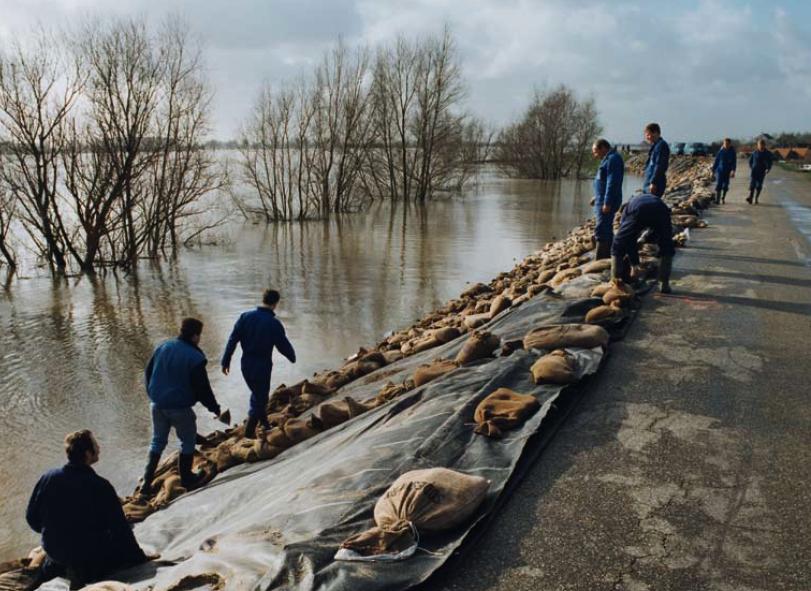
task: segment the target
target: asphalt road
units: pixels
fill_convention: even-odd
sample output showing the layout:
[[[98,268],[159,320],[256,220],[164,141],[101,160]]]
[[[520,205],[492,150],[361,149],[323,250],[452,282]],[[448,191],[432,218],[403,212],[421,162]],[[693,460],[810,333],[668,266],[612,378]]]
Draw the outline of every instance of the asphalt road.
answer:
[[[615,343],[603,370],[482,537],[458,559],[431,581],[426,588],[445,591],[636,590],[794,591],[811,589],[811,250],[811,179],[775,169],[769,176],[759,206],[745,204],[747,175],[734,180],[726,203],[705,215],[711,227],[693,232],[693,240],[675,259],[673,296],[647,296],[639,316],[623,342]]]

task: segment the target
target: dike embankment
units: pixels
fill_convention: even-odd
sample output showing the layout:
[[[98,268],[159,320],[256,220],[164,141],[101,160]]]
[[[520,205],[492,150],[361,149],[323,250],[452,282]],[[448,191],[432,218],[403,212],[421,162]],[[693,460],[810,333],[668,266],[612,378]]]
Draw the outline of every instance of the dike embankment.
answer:
[[[267,411],[272,428],[255,439],[245,439],[242,426],[212,433],[201,440],[195,463],[210,484],[189,494],[180,486],[174,457],[165,459],[155,479],[156,495],[145,501],[136,491],[122,503],[140,542],[149,552],[160,553],[165,563],[138,568],[120,577],[137,588],[196,588],[194,580],[231,590],[258,584],[301,589],[405,589],[426,580],[457,550],[475,525],[498,508],[529,439],[550,426],[551,410],[585,378],[597,382],[607,353],[639,312],[646,286],[639,293],[607,284],[608,261],[593,261],[592,222],[586,222],[560,241],[548,244],[490,282],[475,285],[413,325],[361,350],[341,367],[275,390]],[[410,470],[436,466],[487,476],[491,487],[476,517],[463,527],[443,535],[422,537],[419,544],[430,551],[396,564],[336,562],[333,556],[343,540],[368,528],[375,501],[398,476]],[[685,245],[687,229],[707,226],[701,216],[713,197],[706,161],[674,158],[665,199],[672,205],[676,244]],[[537,412],[496,439],[482,435],[476,410],[486,397],[501,388],[537,398]],[[6,566],[0,589],[22,588],[41,554],[34,552],[28,559]],[[649,276],[656,276],[656,246],[642,246],[642,263]]]

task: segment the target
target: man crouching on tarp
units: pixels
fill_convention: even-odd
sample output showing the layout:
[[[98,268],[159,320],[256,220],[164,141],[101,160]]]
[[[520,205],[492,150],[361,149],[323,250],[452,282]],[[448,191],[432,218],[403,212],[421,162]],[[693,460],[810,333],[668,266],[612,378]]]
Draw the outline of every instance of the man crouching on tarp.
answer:
[[[67,434],[65,445],[68,463],[43,475],[38,482],[29,501],[26,518],[31,528],[42,535],[42,547],[47,555],[38,572],[39,583],[58,577],[70,578],[72,588],[79,588],[88,583],[107,578],[112,572],[145,562],[148,558],[139,546],[126,519],[116,492],[109,482],[95,473],[91,466],[99,460],[99,446],[89,429]]]
[[[270,429],[267,412],[273,363],[272,356],[275,348],[292,363],[296,362],[295,350],[287,337],[282,322],[275,316],[275,310],[281,296],[277,290],[269,289],[264,292],[261,305],[254,309],[241,314],[234,326],[221,360],[221,367],[224,375],[229,375],[232,356],[238,343],[242,348],[241,368],[243,377],[251,393],[249,414],[245,429],[245,438],[254,438],[257,424],[261,424],[266,431]]]
[[[152,493],[152,483],[161,455],[167,444],[170,431],[173,427],[181,444],[178,467],[182,486],[187,490],[195,488],[202,482],[203,475],[192,471],[193,457],[197,435],[196,416],[193,407],[198,401],[217,417],[223,416],[210,385],[206,370],[206,357],[198,346],[204,323],[194,318],[185,318],[182,322],[179,336],[168,340],[157,347],[145,370],[146,387],[151,403],[152,425],[153,433],[147,466],[144,473],[141,495],[148,498]]]
[[[668,206],[656,195],[645,193],[631,199],[623,211],[619,231],[615,234],[612,249],[612,279],[621,280],[624,275],[625,256],[627,256],[631,264],[629,274],[632,279],[637,278],[640,272],[640,264],[637,241],[641,233],[647,228],[652,229],[658,241],[660,258],[659,269],[660,292],[666,294],[671,293],[670,277],[675,249],[672,237],[671,212]]]

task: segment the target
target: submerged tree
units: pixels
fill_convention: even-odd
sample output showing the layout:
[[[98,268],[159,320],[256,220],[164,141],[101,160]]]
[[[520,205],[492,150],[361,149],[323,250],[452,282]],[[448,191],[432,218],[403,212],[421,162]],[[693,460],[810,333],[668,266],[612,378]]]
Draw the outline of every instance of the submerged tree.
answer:
[[[499,134],[495,150],[495,158],[508,174],[529,178],[556,179],[572,174],[579,175],[592,142],[601,131],[594,103],[591,99],[579,101],[572,90],[563,85],[546,93],[536,92],[531,103],[520,120],[506,128]]]

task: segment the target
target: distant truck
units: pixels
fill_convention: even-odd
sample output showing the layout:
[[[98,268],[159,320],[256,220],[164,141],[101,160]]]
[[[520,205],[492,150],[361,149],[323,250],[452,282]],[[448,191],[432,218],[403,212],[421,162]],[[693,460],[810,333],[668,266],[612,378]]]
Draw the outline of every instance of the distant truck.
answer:
[[[686,142],[678,142],[676,144],[675,142],[673,149],[673,153],[676,155],[684,155],[685,153]]]
[[[709,156],[709,149],[707,145],[703,143],[699,142],[695,142],[687,145],[684,152],[685,154],[695,156]]]

